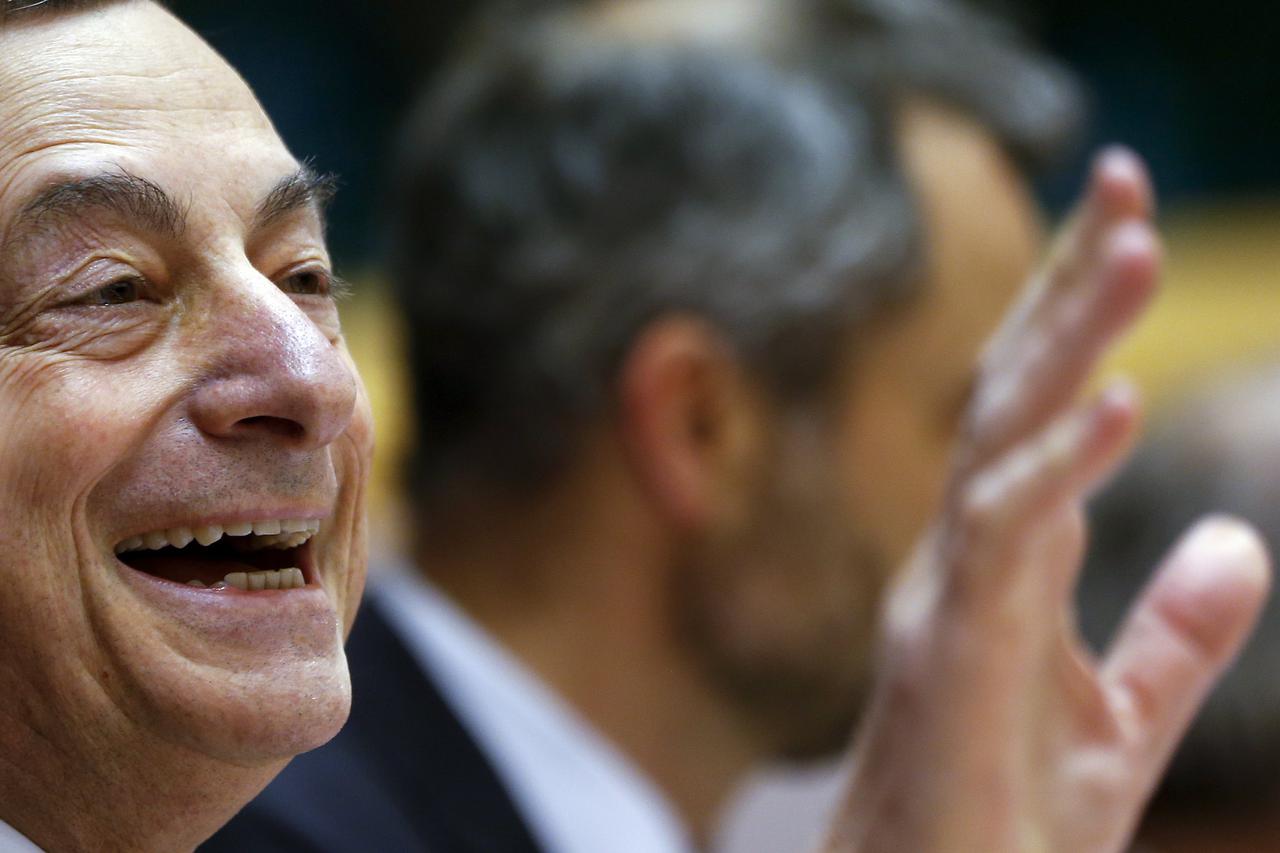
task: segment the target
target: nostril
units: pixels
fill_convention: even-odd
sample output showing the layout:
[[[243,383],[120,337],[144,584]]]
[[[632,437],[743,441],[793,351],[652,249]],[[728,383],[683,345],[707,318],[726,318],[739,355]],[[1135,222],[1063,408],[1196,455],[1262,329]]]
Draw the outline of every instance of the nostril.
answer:
[[[263,305],[261,313],[247,318],[237,317],[235,325],[221,341],[217,360],[209,363],[206,375],[195,385],[189,401],[192,423],[206,435],[231,439],[275,441],[312,449],[329,445],[343,433],[354,414],[359,382],[346,355],[323,336],[307,316],[291,300],[272,285],[273,299],[283,300],[284,306]]]
[[[304,436],[306,431],[302,424],[290,419],[271,416],[253,416],[239,420],[236,424],[237,431],[247,431],[257,433],[265,433],[287,439],[300,439]]]

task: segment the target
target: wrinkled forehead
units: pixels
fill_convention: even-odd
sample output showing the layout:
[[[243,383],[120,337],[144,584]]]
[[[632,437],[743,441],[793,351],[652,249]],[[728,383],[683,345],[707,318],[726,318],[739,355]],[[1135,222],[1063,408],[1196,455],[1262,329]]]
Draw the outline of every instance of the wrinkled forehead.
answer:
[[[14,203],[42,180],[109,169],[130,171],[185,193],[199,194],[201,181],[217,182],[222,194],[235,193],[237,183],[251,184],[257,171],[269,180],[294,162],[246,84],[208,45],[165,10],[149,2],[128,2],[89,12],[56,16],[0,30],[0,194],[0,227]],[[246,198],[257,198],[261,188],[245,186]],[[232,173],[243,180],[225,181]]]

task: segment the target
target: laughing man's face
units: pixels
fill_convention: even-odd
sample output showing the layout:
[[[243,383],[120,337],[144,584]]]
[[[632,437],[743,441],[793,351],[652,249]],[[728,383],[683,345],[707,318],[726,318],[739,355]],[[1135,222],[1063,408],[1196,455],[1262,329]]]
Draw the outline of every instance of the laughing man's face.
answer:
[[[327,740],[345,718],[349,689],[341,643],[364,581],[363,489],[371,451],[370,409],[341,337],[321,219],[324,186],[287,151],[247,87],[219,57],[167,13],[148,3],[124,3],[96,12],[44,19],[0,32],[0,405],[0,648],[0,696],[23,697],[5,716],[20,716],[45,739],[100,737],[131,727],[215,757],[246,764],[286,757]]]

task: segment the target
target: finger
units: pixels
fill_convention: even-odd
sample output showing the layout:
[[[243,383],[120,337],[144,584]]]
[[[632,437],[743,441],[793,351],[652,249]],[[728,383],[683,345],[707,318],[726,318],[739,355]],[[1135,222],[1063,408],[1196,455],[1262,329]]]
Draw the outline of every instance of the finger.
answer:
[[[1110,146],[1099,153],[1094,159],[1091,169],[1087,194],[1072,216],[1069,226],[1050,254],[1050,267],[1069,270],[1073,259],[1080,257],[1077,250],[1088,248],[1108,224],[1128,219],[1149,219],[1154,213],[1154,192],[1145,166],[1139,156],[1123,146]],[[1054,264],[1060,257],[1060,249],[1066,256],[1064,265]]]
[[[1099,154],[1094,161],[1086,191],[1054,241],[1041,272],[992,338],[987,350],[999,357],[1021,336],[1032,316],[1051,309],[1054,299],[1073,283],[1082,281],[1082,264],[1095,258],[1102,237],[1108,226],[1127,220],[1149,220],[1153,209],[1153,191],[1144,165],[1136,154],[1120,146],[1112,146]]]
[[[1042,429],[1073,402],[1109,346],[1137,320],[1155,292],[1159,266],[1159,241],[1148,223],[1132,220],[1110,228],[1089,287],[1077,290],[1057,302],[1053,313],[1042,316],[1028,329],[1020,348],[1008,356],[1009,362],[985,368],[972,408],[967,457],[961,460],[971,468],[1004,453],[1011,446]]]
[[[1069,553],[1060,553],[1062,567],[1047,567],[1043,561],[1023,559],[1038,539],[1052,539],[1067,510],[1113,470],[1130,446],[1137,429],[1139,406],[1135,389],[1128,382],[1116,382],[1090,404],[1072,412],[971,479],[966,489],[947,506],[944,567],[951,599],[963,609],[990,610],[992,597],[1010,588],[1010,576],[1035,572],[1035,584],[1057,590],[1070,585],[1061,575],[1078,569]],[[1038,612],[1029,615],[1051,628],[1057,624]]]
[[[1153,784],[1210,688],[1241,647],[1262,606],[1270,584],[1269,562],[1263,542],[1249,526],[1232,519],[1220,517],[1202,521],[1181,541],[1133,608],[1102,667],[1102,682],[1118,720],[1134,752],[1136,778]]]
[[[1056,399],[1025,401],[1029,417],[1017,418],[1018,396],[1028,390],[1053,390],[1033,384],[1037,369],[1058,351],[1059,341],[1050,341],[1047,331],[1070,332],[1069,321],[1091,319],[1079,306],[1080,291],[1097,291],[1107,280],[1104,267],[1110,259],[1107,250],[1117,225],[1126,222],[1145,222],[1151,214],[1153,193],[1142,160],[1124,148],[1114,147],[1102,152],[1095,160],[1087,191],[1050,252],[1049,261],[986,347],[981,363],[980,380],[957,454],[957,467],[961,472],[983,465],[1048,420],[1043,413],[1078,393],[1079,383],[1060,388]],[[1146,289],[1155,289],[1155,268],[1151,270]],[[1121,276],[1121,296],[1125,294],[1125,278]],[[1077,305],[1063,306],[1074,300]]]

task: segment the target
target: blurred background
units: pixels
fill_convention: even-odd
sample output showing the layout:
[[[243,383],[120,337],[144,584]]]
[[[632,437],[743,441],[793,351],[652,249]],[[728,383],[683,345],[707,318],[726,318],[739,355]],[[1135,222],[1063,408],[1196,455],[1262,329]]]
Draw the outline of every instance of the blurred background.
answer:
[[[1148,0],[989,0],[980,4],[1009,18],[1078,73],[1091,91],[1093,112],[1086,143],[1079,156],[1039,186],[1050,215],[1060,216],[1081,181],[1087,152],[1106,142],[1124,142],[1150,162],[1161,201],[1161,226],[1167,240],[1166,288],[1153,312],[1113,359],[1109,369],[1134,375],[1144,390],[1156,429],[1205,385],[1280,359],[1280,66],[1274,50],[1280,39],[1280,16],[1273,1],[1243,0],[1228,4],[1172,4]],[[377,549],[394,550],[398,540],[397,467],[407,433],[397,354],[401,335],[380,280],[379,259],[384,173],[396,126],[421,82],[459,47],[472,15],[498,8],[497,0],[359,0],[271,0],[175,0],[170,5],[243,72],[295,153],[340,176],[342,188],[331,214],[331,243],[340,270],[357,285],[343,313],[349,340],[373,396],[380,441],[373,505]],[[769,798],[744,808],[750,817],[726,830],[726,849],[785,851],[804,848],[806,827],[830,800],[831,772],[821,768],[768,785]],[[522,4],[508,0],[500,7],[515,12]]]
[[[1094,97],[1089,137],[1076,159],[1041,183],[1042,198],[1051,214],[1061,213],[1079,185],[1088,152],[1104,142],[1121,141],[1139,150],[1151,165],[1159,193],[1168,251],[1167,288],[1155,312],[1115,359],[1115,367],[1137,375],[1156,414],[1183,389],[1227,364],[1264,360],[1280,346],[1280,287],[1274,286],[1280,251],[1280,64],[1275,57],[1280,17],[1273,3],[1249,0],[1226,4],[1170,4],[1148,0],[987,0],[981,4],[1012,20],[1081,75]],[[330,0],[324,4],[296,0],[176,0],[170,5],[242,71],[295,153],[340,176],[343,185],[332,211],[330,237],[339,268],[359,285],[344,315],[348,334],[373,396],[381,427],[376,510],[393,527],[394,462],[403,445],[404,429],[393,355],[399,331],[385,313],[377,265],[384,171],[398,121],[419,86],[460,45],[472,16],[499,6],[519,10],[520,0],[441,0],[421,4],[402,0]]]

